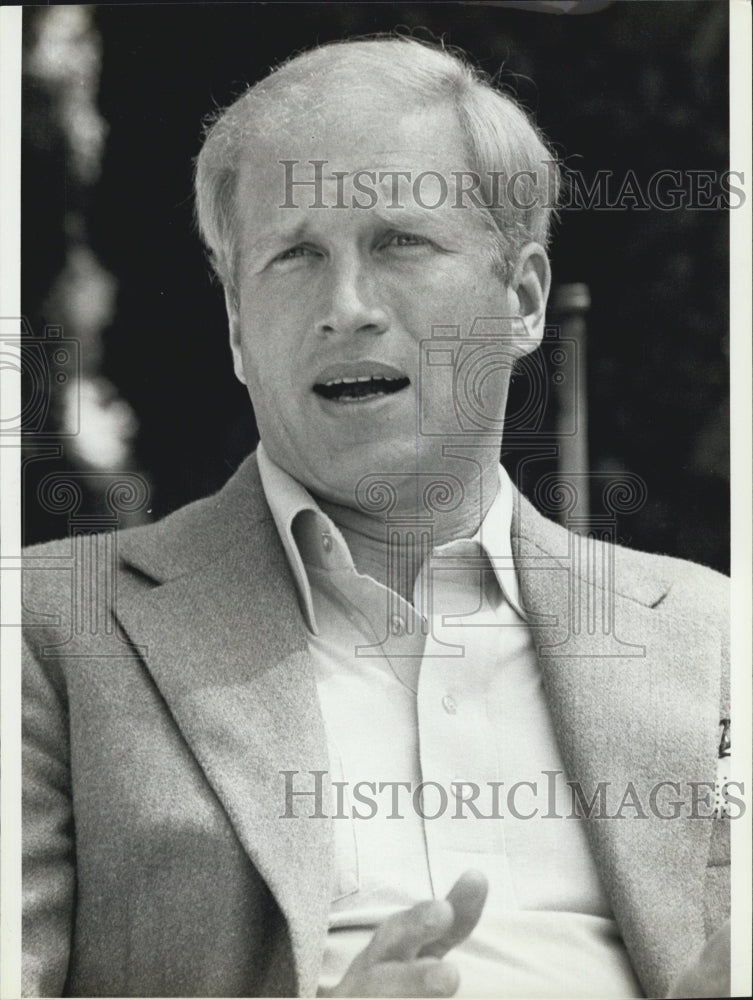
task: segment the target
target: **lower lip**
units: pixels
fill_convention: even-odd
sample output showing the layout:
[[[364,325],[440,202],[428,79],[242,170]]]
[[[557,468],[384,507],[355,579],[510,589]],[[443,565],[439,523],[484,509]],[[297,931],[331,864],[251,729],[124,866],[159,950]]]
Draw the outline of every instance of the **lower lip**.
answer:
[[[373,411],[382,407],[404,395],[408,386],[391,393],[384,393],[346,399],[328,399],[314,392],[314,394],[325,410],[330,413],[339,414],[352,414],[356,411],[361,410]]]

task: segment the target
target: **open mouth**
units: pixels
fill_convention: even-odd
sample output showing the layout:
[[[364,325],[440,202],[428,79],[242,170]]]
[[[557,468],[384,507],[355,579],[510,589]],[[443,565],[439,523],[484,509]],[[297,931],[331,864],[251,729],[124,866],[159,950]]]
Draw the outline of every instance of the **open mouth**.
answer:
[[[344,403],[366,400],[397,393],[408,386],[410,382],[409,378],[402,376],[370,375],[343,377],[328,380],[314,385],[314,391],[322,398]]]

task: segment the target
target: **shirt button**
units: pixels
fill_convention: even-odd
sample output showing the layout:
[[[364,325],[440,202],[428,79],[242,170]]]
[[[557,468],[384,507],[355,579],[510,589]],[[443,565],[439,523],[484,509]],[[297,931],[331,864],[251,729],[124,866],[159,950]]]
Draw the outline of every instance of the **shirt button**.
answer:
[[[406,624],[404,619],[396,614],[392,616],[391,623],[391,630],[393,635],[400,636],[404,634],[406,629]]]
[[[322,546],[325,552],[329,553],[332,549],[333,542],[330,534],[324,531],[321,536],[322,542]]]
[[[457,705],[454,699],[449,695],[445,695],[442,699],[442,705],[446,712],[451,715],[455,715],[457,712]]]

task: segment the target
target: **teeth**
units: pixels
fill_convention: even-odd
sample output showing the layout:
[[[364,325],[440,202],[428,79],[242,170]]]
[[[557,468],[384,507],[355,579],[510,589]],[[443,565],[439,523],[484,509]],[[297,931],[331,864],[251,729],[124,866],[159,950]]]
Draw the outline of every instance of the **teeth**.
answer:
[[[360,402],[363,397],[354,397],[352,398],[344,398],[338,401],[340,405],[349,405]],[[372,399],[378,396],[383,396],[387,395],[384,391],[380,390],[372,393],[367,397],[364,398]]]
[[[356,377],[344,377],[327,381],[324,385],[329,386],[334,386],[344,384],[352,384],[358,382],[366,382],[376,380],[381,380],[389,382],[398,380],[397,376],[393,377],[384,375],[365,375]]]

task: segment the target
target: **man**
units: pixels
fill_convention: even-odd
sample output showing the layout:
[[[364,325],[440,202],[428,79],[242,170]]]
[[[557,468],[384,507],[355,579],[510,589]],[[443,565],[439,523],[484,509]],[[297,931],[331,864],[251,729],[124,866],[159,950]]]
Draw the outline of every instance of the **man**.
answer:
[[[510,366],[541,340],[550,277],[545,247],[557,180],[549,151],[522,111],[459,59],[438,48],[396,38],[330,45],[299,56],[247,92],[211,128],[197,163],[198,222],[225,290],[234,368],[252,398],[262,443],[221,492],[147,528],[33,550],[26,572],[29,656],[26,673],[25,953],[30,995],[331,995],[644,996],[724,994],[728,960],[728,824],[708,806],[717,773],[720,719],[727,719],[725,586],[718,575],[690,564],[577,539],[534,512],[498,465]],[[89,586],[107,609],[105,652],[82,623],[79,588]],[[585,608],[599,627],[576,627]],[[474,378],[460,379],[471,353]]]

